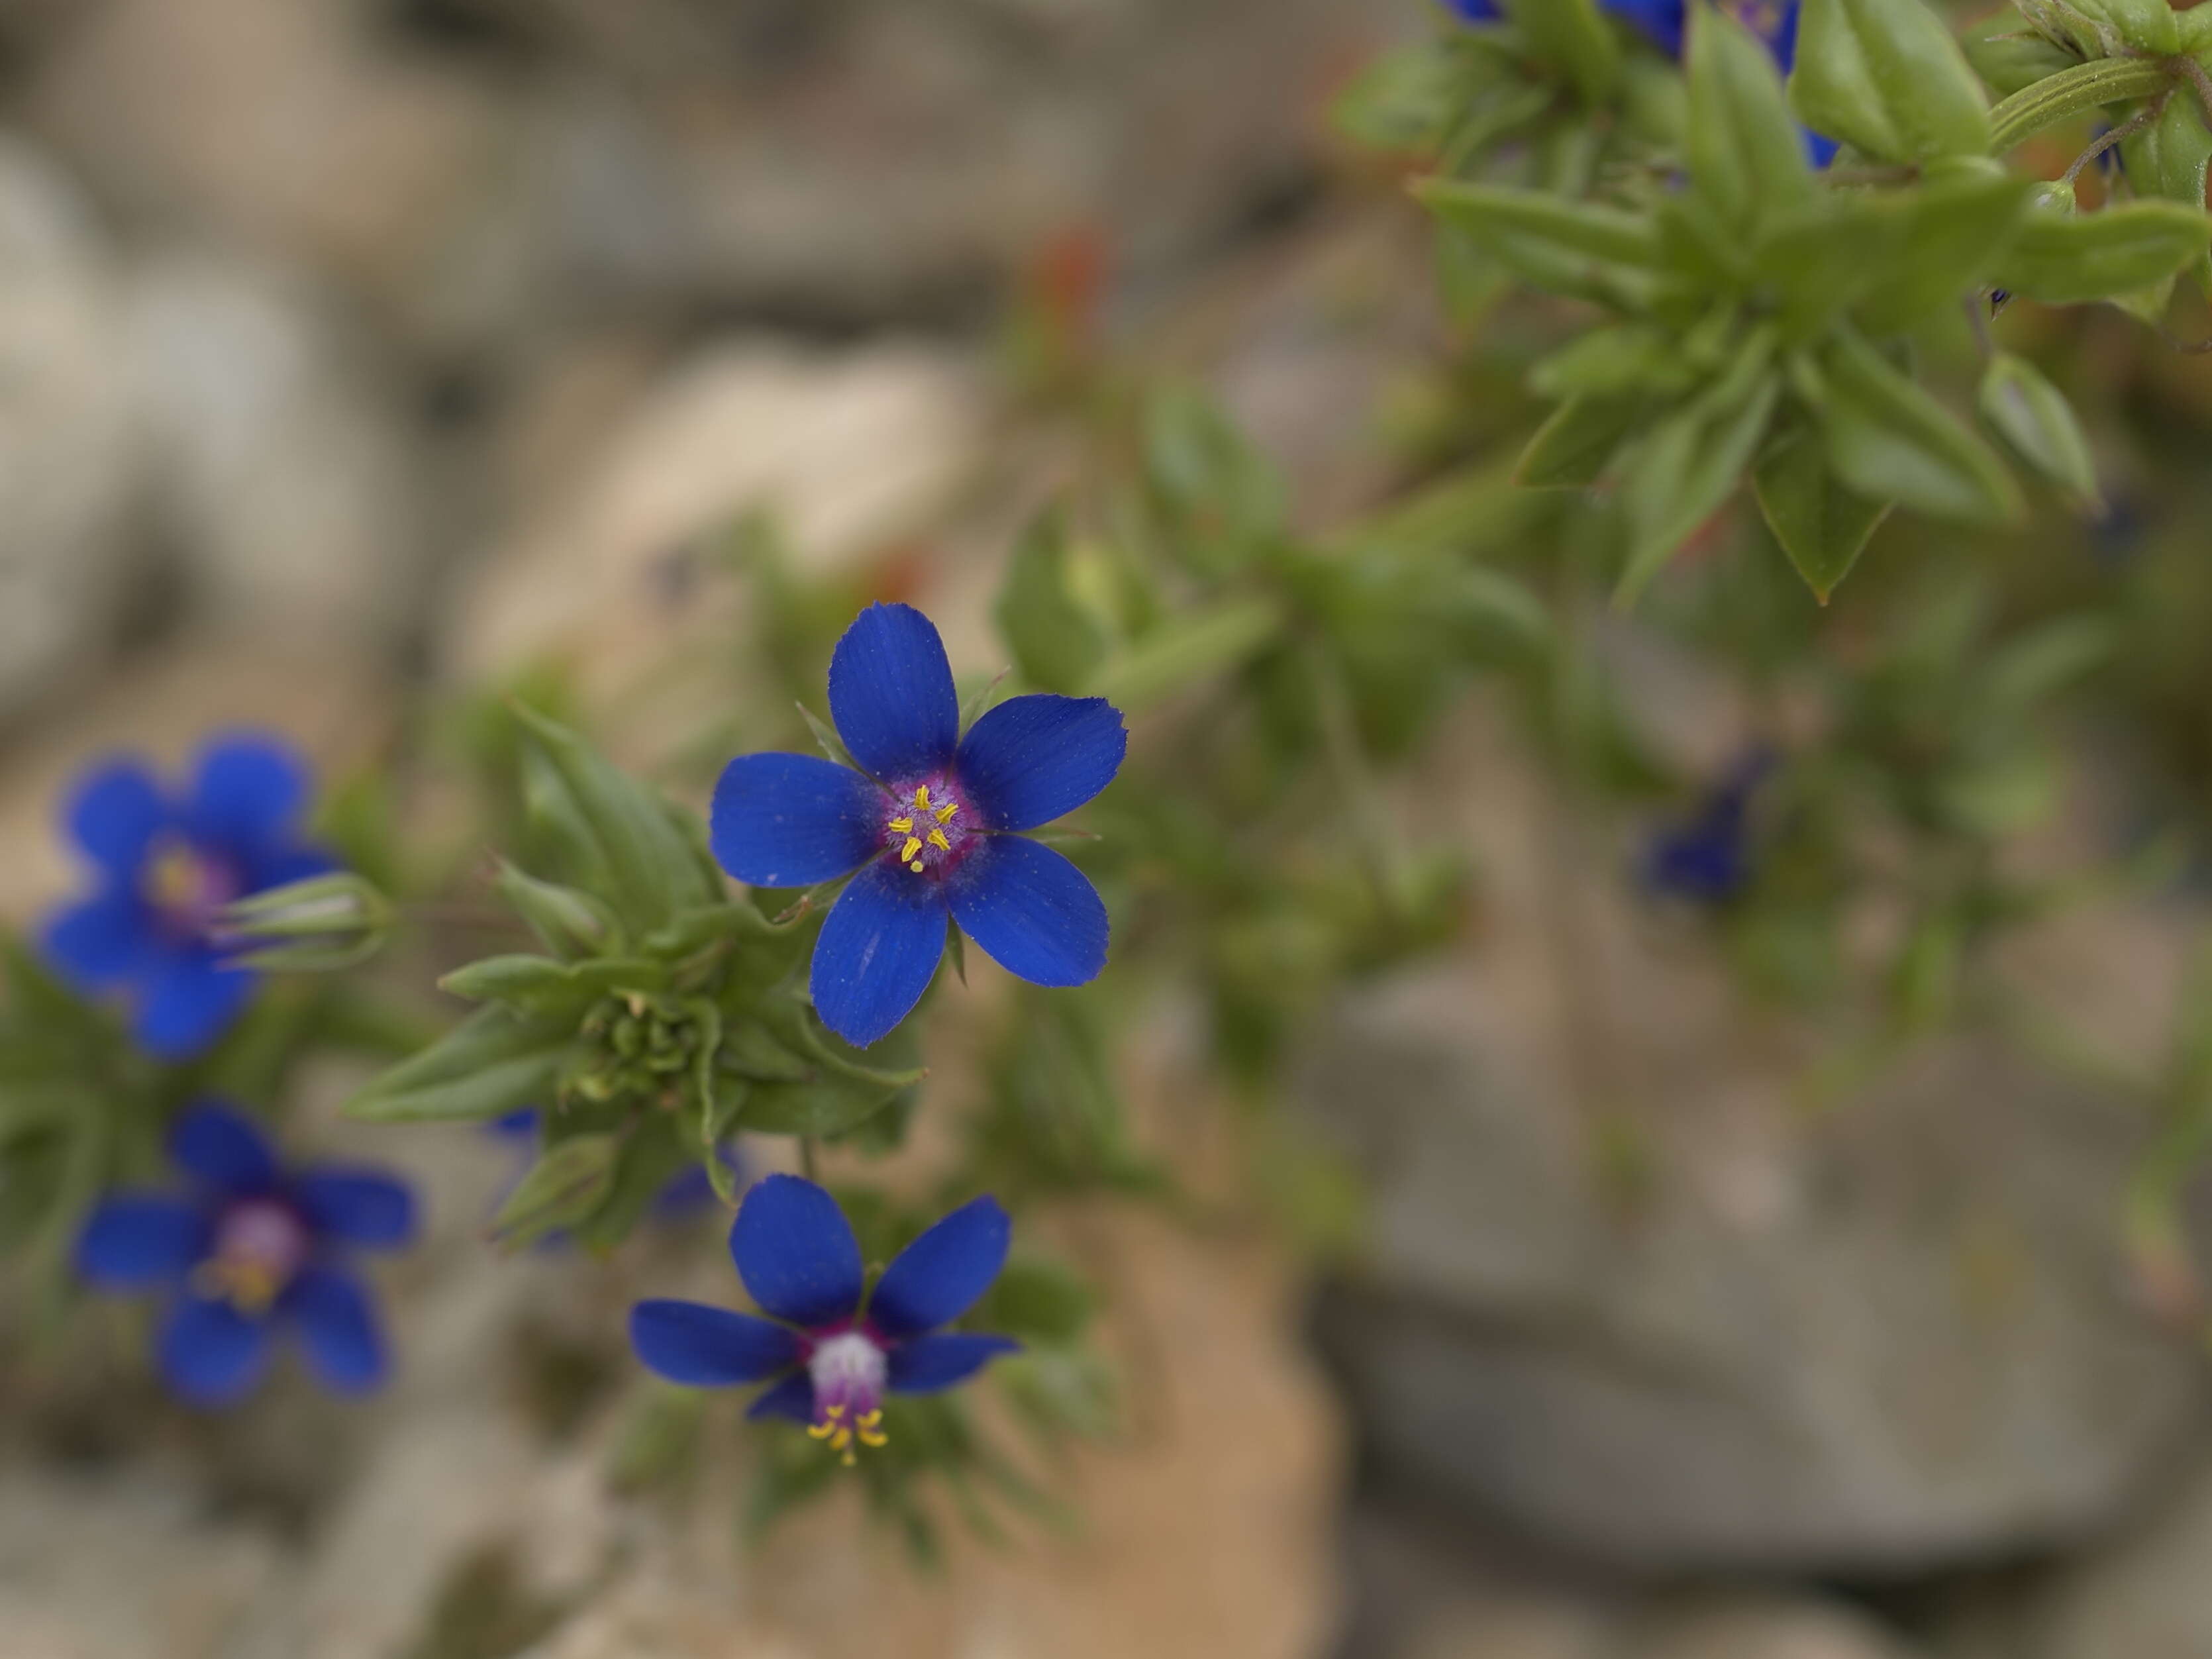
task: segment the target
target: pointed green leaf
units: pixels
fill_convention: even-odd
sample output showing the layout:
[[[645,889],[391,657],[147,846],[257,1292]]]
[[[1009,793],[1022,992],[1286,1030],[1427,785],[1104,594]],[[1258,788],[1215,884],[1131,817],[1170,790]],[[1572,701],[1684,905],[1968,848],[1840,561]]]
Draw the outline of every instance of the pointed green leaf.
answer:
[[[495,884],[501,895],[549,948],[566,959],[621,951],[624,943],[623,932],[611,909],[594,896],[574,888],[538,879],[502,859]]]
[[[1920,0],[1805,0],[1800,16],[1796,68],[1790,84],[1790,104],[1808,127],[1885,160],[1908,163],[1947,155],[1988,154],[1991,137],[1988,106],[1979,81],[1945,23]]]
[[[426,1050],[383,1074],[351,1097],[343,1109],[347,1115],[369,1121],[487,1120],[526,1105],[549,1100],[563,1064],[572,1050],[573,1025],[520,1020],[499,1006],[481,1008]]]
[[[2168,282],[2212,247],[2212,218],[2203,209],[2166,200],[2138,200],[2108,206],[2093,214],[2071,214],[2050,207],[2031,213],[1996,269],[1996,282],[2011,291],[2046,303],[2068,304],[2120,298]]]
[[[1981,523],[2016,518],[2021,509],[2018,488],[2001,460],[1981,439],[1856,333],[1838,334],[1822,360],[1826,386],[1818,410],[1829,466],[1852,489],[1872,500],[1891,499],[1932,516]]]
[[[1588,396],[1574,398],[1553,412],[1521,454],[1514,476],[1516,483],[1528,488],[1583,488],[1595,483],[1631,434],[1644,424],[1650,406],[1645,398]]]
[[[1050,509],[1033,521],[1018,541],[995,607],[995,618],[1022,673],[1031,684],[1043,690],[1072,694],[1095,672],[1107,654],[1108,641],[1097,621],[1077,601],[1070,585],[1067,532],[1064,515]]]
[[[1985,421],[2030,467],[2091,508],[2101,501],[2095,466],[2087,437],[2066,396],[2023,359],[2002,353],[1991,360],[1984,374],[1979,392],[1979,408]]]
[[[1789,110],[1781,79],[1770,52],[1733,15],[1700,5],[1692,10],[1687,52],[1690,167],[1693,186],[1739,234],[1802,204],[1815,190],[1797,124]]]
[[[1892,504],[1869,500],[1848,488],[1831,474],[1817,434],[1802,428],[1772,446],[1759,464],[1753,479],[1759,503],[1768,525],[1801,576],[1822,605],[1850,571]]]
[[[492,1233],[504,1243],[521,1246],[583,1221],[604,1203],[614,1183],[616,1164],[622,1147],[621,1137],[611,1133],[574,1134],[548,1146],[502,1202],[492,1222]]]
[[[1620,70],[1620,46],[1613,32],[1601,14],[1595,0],[1507,0],[1507,7],[1531,56],[1565,73],[1586,98],[1594,101],[1604,98],[1612,89]]]

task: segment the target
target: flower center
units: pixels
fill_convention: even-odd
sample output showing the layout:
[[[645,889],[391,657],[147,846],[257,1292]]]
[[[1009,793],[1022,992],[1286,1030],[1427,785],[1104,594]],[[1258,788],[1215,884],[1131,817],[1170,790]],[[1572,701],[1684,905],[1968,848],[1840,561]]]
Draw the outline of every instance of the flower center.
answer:
[[[193,1288],[204,1296],[228,1301],[241,1313],[257,1316],[266,1312],[308,1260],[313,1242],[303,1219],[290,1206],[275,1199],[252,1198],[233,1202],[218,1216],[211,1253],[193,1270]]]
[[[222,909],[241,896],[245,882],[229,860],[208,854],[179,838],[166,836],[150,853],[142,880],[142,892],[170,931],[185,937],[202,939],[211,934]]]
[[[881,1400],[888,1369],[884,1351],[859,1331],[847,1331],[823,1340],[812,1350],[808,1364],[815,1394],[815,1420],[807,1431],[813,1437],[825,1441],[848,1466],[856,1462],[856,1443],[878,1449],[888,1443],[882,1428]]]
[[[974,833],[963,820],[971,816],[948,781],[941,779],[936,784],[917,784],[908,796],[894,797],[895,809],[884,823],[883,842],[901,864],[915,874],[944,873],[961,853]]]

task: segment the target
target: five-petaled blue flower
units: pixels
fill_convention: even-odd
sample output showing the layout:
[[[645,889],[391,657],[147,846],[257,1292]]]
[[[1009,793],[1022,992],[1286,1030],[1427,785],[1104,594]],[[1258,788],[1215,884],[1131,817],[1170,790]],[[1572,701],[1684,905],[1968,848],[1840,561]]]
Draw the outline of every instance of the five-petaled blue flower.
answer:
[[[96,890],[50,918],[44,936],[45,955],[64,978],[90,995],[121,989],[131,1003],[133,1037],[148,1053],[163,1060],[191,1058],[220,1037],[247,1003],[258,975],[226,961],[218,930],[223,908],[246,895],[330,871],[333,861],[302,840],[297,828],[309,795],[308,769],[292,748],[266,735],[240,732],[218,738],[204,746],[190,787],[173,795],[138,760],[121,757],[96,766],[81,779],[65,814],[66,830],[96,872]]]
[[[197,1406],[224,1406],[248,1394],[264,1372],[279,1329],[296,1331],[313,1370],[334,1391],[353,1395],[374,1388],[388,1369],[386,1346],[368,1290],[345,1263],[349,1251],[399,1249],[415,1236],[416,1208],[410,1188],[383,1171],[330,1165],[285,1171],[260,1128],[233,1109],[204,1102],[180,1114],[168,1135],[171,1158],[190,1181],[190,1193],[123,1192],[109,1194],[94,1209],[78,1241],[76,1267],[87,1283],[110,1291],[166,1290],[171,1300],[158,1337],[159,1367],[175,1393]]]
[[[1725,904],[1741,895],[1756,874],[1749,814],[1753,795],[1776,764],[1772,753],[1762,748],[1746,755],[1708,794],[1692,817],[1656,833],[1645,848],[1643,874],[1650,890],[1713,907]]]
[[[974,1306],[1000,1273],[1010,1242],[1010,1219],[994,1199],[981,1197],[937,1221],[896,1256],[869,1291],[857,1237],[833,1198],[823,1188],[799,1177],[775,1174],[748,1190],[730,1232],[730,1250],[745,1287],[768,1319],[687,1301],[649,1300],[635,1305],[629,1323],[633,1346],[643,1364],[669,1381],[689,1386],[724,1386],[778,1380],[751,1404],[749,1418],[779,1416],[802,1423],[851,1463],[858,1444],[881,1446],[884,1394],[937,1392],[966,1381],[994,1358],[1020,1346],[1002,1336],[941,1330]]]
[[[1010,973],[1042,986],[1072,986],[1090,981],[1104,966],[1109,928],[1104,906],[1087,878],[1061,854],[1023,835],[1089,802],[1115,776],[1127,746],[1121,713],[1103,699],[1041,695],[1014,697],[981,715],[963,738],[953,677],[937,629],[919,611],[881,603],[861,612],[835,647],[828,683],[831,717],[858,772],[816,757],[773,752],[738,757],[720,776],[712,807],[712,845],[721,866],[740,880],[766,887],[800,887],[854,874],[824,921],[811,963],[811,992],[821,1019],[847,1041],[864,1048],[890,1033],[921,1000],[945,950],[949,919]]]
[[[1786,76],[1794,68],[1802,0],[1719,0],[1723,9],[1731,12],[1766,44],[1779,70]],[[1679,58],[1684,51],[1690,0],[1601,0],[1601,9],[1633,25],[1670,56]],[[1463,20],[1475,23],[1500,21],[1503,15],[1497,0],[1445,0],[1445,3]],[[1833,141],[1808,131],[1804,135],[1809,157],[1815,167],[1826,167],[1838,148]]]

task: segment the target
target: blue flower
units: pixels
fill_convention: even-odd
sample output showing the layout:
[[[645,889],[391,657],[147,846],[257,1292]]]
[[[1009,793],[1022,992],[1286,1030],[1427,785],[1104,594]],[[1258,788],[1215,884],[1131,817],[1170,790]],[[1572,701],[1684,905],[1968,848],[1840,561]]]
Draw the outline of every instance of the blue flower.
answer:
[[[1495,0],[1443,0],[1443,3],[1466,22],[1477,23],[1500,21],[1502,16]]]
[[[1010,973],[1042,986],[1073,986],[1091,981],[1105,964],[1109,928],[1105,908],[1090,882],[1062,855],[1022,835],[1085,805],[1113,780],[1127,751],[1121,714],[1103,699],[1038,695],[1012,698],[984,714],[961,737],[958,703],[948,660],[935,627],[910,606],[878,604],[861,612],[836,647],[828,678],[830,714],[858,771],[811,756],[758,753],[734,759],[720,777],[712,806],[712,844],[718,860],[733,877],[758,886],[793,888],[854,875],[825,920],[812,960],[810,989],[821,1019],[847,1041],[866,1048],[890,1032],[921,1000],[944,954],[950,921]]]
[[[653,1219],[670,1225],[685,1222],[713,1207],[717,1197],[711,1176],[702,1164],[694,1164],[665,1181],[653,1198],[647,1212]],[[540,1108],[525,1105],[485,1124],[486,1129],[499,1138],[536,1146],[538,1135]],[[726,1142],[716,1148],[715,1157],[739,1185],[744,1180],[742,1160],[734,1145]],[[538,1241],[542,1245],[566,1242],[567,1234],[556,1231]]]
[[[169,1155],[190,1182],[188,1193],[118,1192],[94,1207],[77,1243],[79,1276],[97,1289],[120,1291],[163,1290],[170,1299],[157,1340],[158,1364],[172,1389],[187,1401],[207,1407],[233,1403],[251,1391],[264,1371],[278,1331],[296,1331],[312,1368],[332,1391],[355,1395],[375,1388],[388,1370],[386,1345],[368,1291],[345,1263],[348,1251],[397,1249],[410,1242],[417,1226],[413,1194],[399,1179],[374,1170],[326,1166],[284,1171],[265,1135],[248,1119],[224,1106],[204,1102],[182,1113],[170,1128]]]
[[[781,1417],[802,1423],[851,1464],[858,1445],[881,1446],[884,1394],[937,1392],[966,1381],[994,1358],[1020,1346],[1003,1336],[944,1331],[981,1298],[1003,1267],[1010,1237],[1009,1217],[994,1198],[981,1197],[943,1218],[914,1240],[867,1289],[859,1243],[835,1200],[822,1187],[794,1176],[775,1174],[747,1192],[730,1232],[730,1251],[745,1287],[768,1319],[681,1300],[647,1300],[634,1306],[629,1324],[632,1344],[643,1364],[672,1382],[696,1388],[775,1381],[749,1407],[749,1418]]]
[[[1654,834],[1645,850],[1643,869],[1644,883],[1652,890],[1717,908],[1735,899],[1748,887],[1756,872],[1749,821],[1752,796],[1776,763],[1771,753],[1761,748],[1743,757],[1708,795],[1692,817]]]
[[[238,733],[216,738],[203,749],[191,787],[173,795],[136,758],[115,758],[82,776],[64,816],[66,830],[94,870],[94,891],[49,919],[43,939],[46,958],[64,978],[88,995],[121,990],[131,1003],[134,1038],[146,1052],[162,1060],[188,1059],[213,1044],[244,1009],[258,975],[226,962],[217,929],[223,908],[241,896],[330,871],[333,861],[301,839],[297,827],[310,793],[307,768],[293,749],[265,735]]]

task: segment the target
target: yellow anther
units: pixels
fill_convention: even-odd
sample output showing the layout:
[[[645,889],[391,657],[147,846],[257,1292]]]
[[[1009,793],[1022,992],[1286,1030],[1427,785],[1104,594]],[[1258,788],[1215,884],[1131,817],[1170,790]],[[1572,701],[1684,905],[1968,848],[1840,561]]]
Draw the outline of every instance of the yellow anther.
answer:
[[[913,873],[923,873],[925,867],[921,861],[918,859],[912,861],[908,866]]]
[[[914,861],[923,844],[921,838],[916,836],[909,836],[903,844],[900,855],[902,861]]]
[[[928,844],[943,851],[951,851],[950,843],[943,830],[939,829],[931,830],[927,837]]]
[[[888,1437],[880,1427],[882,1413],[879,1408],[862,1415],[856,1421],[858,1437],[861,1443],[871,1448],[878,1449],[888,1445]]]
[[[213,1259],[201,1262],[191,1275],[194,1290],[205,1297],[227,1301],[241,1312],[255,1317],[267,1312],[283,1287],[276,1273],[258,1261]]]
[[[915,821],[912,817],[902,816],[888,821],[887,827],[902,834],[910,833],[915,827]]]
[[[959,810],[959,804],[955,800],[936,809],[934,814],[939,823],[949,823]]]
[[[810,1437],[827,1441],[842,1431],[849,1437],[849,1431],[841,1430],[840,1420],[846,1409],[842,1404],[826,1407],[823,1421],[808,1425],[807,1431]]]
[[[914,798],[915,807],[925,812],[932,811],[928,787],[925,785],[916,787]]]

